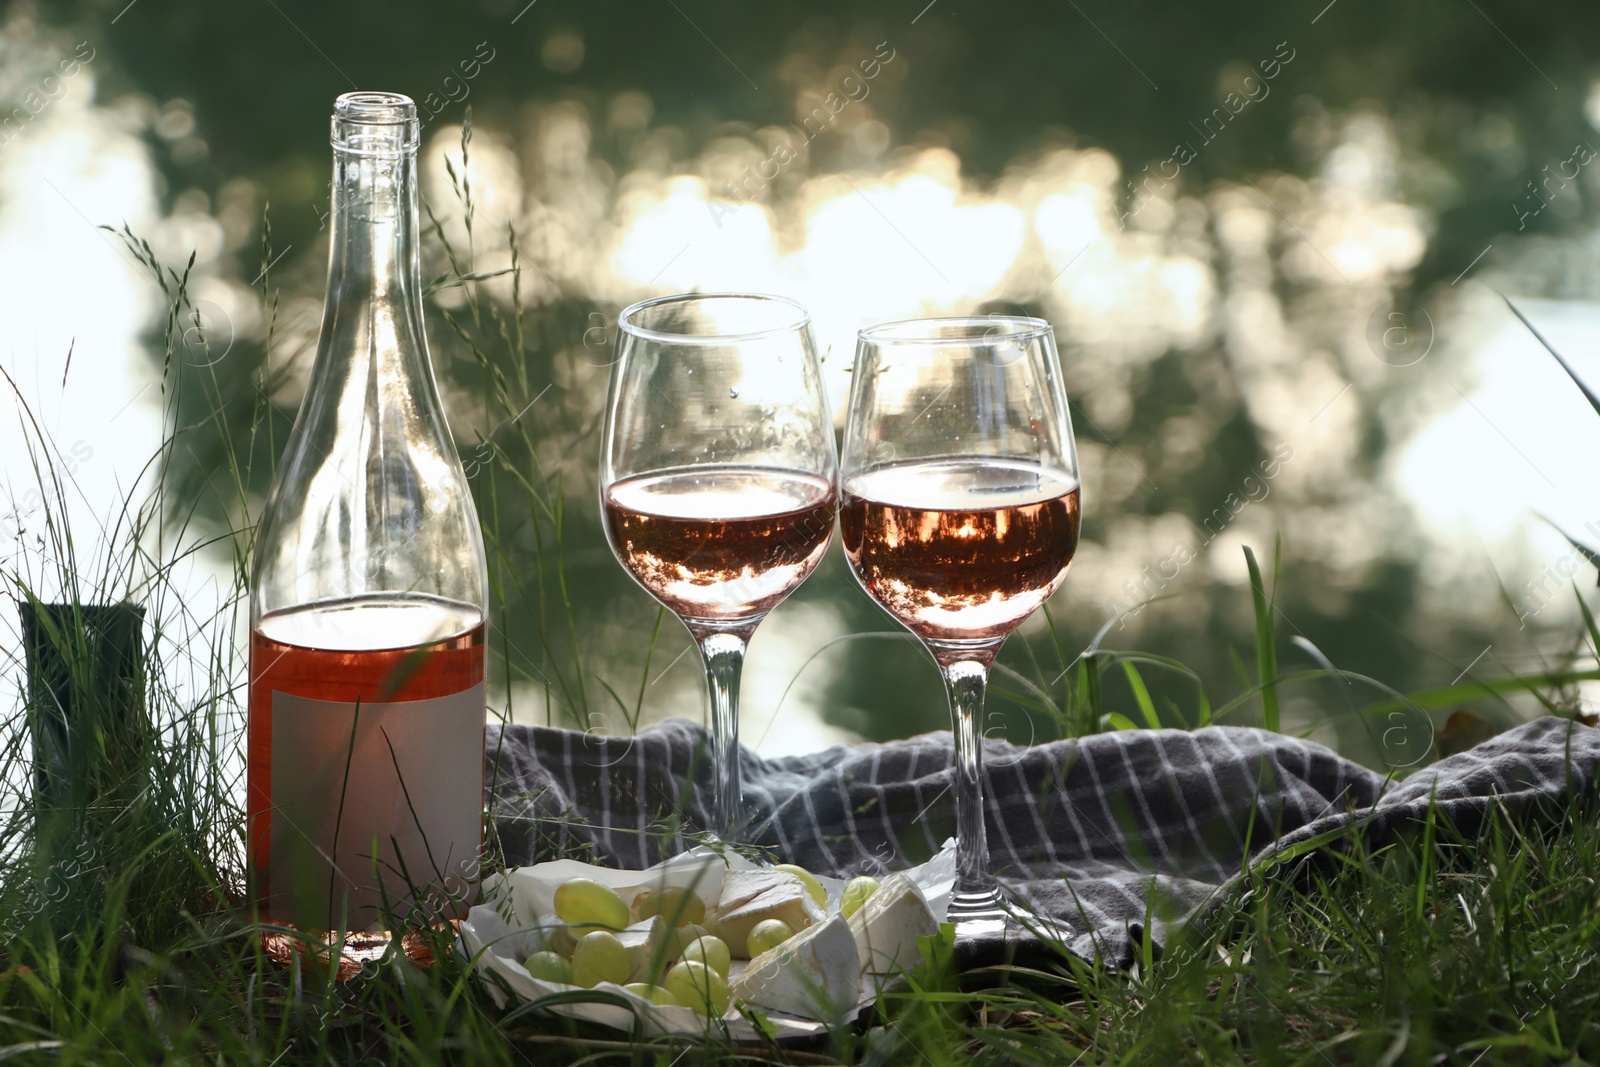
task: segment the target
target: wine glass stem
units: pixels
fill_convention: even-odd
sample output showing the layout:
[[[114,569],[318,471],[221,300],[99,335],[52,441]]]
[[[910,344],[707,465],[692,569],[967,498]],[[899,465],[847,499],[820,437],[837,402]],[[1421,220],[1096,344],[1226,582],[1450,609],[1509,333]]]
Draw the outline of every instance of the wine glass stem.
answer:
[[[738,704],[740,680],[747,642],[737,634],[716,631],[701,637],[699,642],[709,688],[711,704],[711,742],[714,779],[714,829],[725,842],[735,840],[742,819],[742,783],[738,737]]]
[[[943,671],[952,712],[956,762],[957,814],[957,879],[951,905],[952,913],[990,911],[998,905],[996,883],[989,874],[983,790],[981,723],[988,676],[987,664],[969,659],[947,663]]]

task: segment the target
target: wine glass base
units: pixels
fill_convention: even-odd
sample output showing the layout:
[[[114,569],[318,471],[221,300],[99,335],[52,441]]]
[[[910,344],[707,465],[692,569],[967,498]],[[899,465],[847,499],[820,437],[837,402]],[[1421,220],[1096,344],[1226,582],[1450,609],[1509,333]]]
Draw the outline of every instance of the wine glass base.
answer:
[[[1020,963],[1042,963],[1064,952],[1077,931],[1071,923],[1051,916],[1038,914],[1019,902],[995,892],[980,894],[957,894],[952,897],[947,918],[954,926],[956,957],[964,968]]]

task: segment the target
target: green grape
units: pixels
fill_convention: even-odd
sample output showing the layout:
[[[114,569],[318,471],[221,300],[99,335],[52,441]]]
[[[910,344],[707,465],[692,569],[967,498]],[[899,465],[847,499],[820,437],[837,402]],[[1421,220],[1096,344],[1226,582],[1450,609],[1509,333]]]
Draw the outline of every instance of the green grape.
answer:
[[[879,881],[869,876],[860,876],[850,880],[842,891],[840,899],[840,913],[848,919],[881,887]]]
[[[758,923],[751,929],[747,941],[747,950],[751,959],[782,944],[794,935],[793,929],[782,920],[768,919]]]
[[[565,926],[557,926],[550,931],[547,941],[548,949],[562,956],[570,958],[576,944],[576,939],[571,929]]]
[[[668,887],[661,890],[646,889],[635,898],[634,905],[635,915],[641,920],[660,915],[668,925],[676,927],[702,923],[705,916],[705,905],[703,900],[690,889],[682,887]]]
[[[533,978],[563,984],[572,984],[572,966],[568,959],[556,952],[547,950],[533,953],[524,962],[524,966]]]
[[[683,1006],[690,1007],[699,1014],[714,1017],[721,1017],[728,1009],[730,997],[726,980],[715,971],[699,962],[685,961],[676,965],[669,971],[665,981],[666,990]]]
[[[622,985],[630,979],[633,964],[626,949],[615,935],[604,931],[592,931],[578,940],[571,963],[571,978],[573,984],[590,989],[604,981]]]
[[[696,924],[688,924],[681,927],[669,929],[664,936],[668,949],[665,957],[668,962],[675,962],[680,959],[688,946],[701,937],[711,936],[706,927]]]
[[[624,988],[628,991],[646,999],[659,1006],[682,1007],[679,1001],[666,989],[661,986],[642,982],[627,984]]]
[[[682,957],[684,961],[695,962],[705,965],[724,978],[728,976],[731,964],[731,951],[724,941],[716,936],[705,935],[688,944],[683,950]]]
[[[629,909],[616,892],[598,882],[584,878],[574,878],[558,887],[553,897],[556,915],[568,924],[621,930],[629,925]]]
[[[793,864],[779,864],[772,869],[792,874],[800,879],[817,905],[826,909],[827,903],[827,892],[815,875],[800,866]]]

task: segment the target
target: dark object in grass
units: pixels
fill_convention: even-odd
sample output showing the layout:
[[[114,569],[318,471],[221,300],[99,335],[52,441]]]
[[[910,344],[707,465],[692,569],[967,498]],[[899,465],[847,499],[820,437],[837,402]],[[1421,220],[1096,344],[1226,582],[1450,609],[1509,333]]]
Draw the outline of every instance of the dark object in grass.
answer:
[[[116,799],[132,785],[130,774],[143,765],[145,694],[144,608],[129,602],[104,605],[52,604],[34,601],[20,605],[28,684],[28,719],[34,754],[35,807],[41,821],[57,814],[70,818],[100,801]]]

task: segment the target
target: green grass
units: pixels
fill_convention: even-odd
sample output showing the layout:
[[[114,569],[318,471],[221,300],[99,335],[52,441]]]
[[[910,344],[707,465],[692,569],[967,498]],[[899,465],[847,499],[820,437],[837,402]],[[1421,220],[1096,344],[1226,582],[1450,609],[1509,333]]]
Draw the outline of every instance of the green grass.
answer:
[[[1465,842],[1439,824],[1371,851],[1338,845],[1246,875],[1236,896],[1173,936],[1159,959],[1146,950],[1129,973],[1068,961],[1048,970],[994,969],[960,976],[932,964],[914,975],[909,989],[884,996],[860,1026],[800,1049],[731,1049],[713,1040],[674,1042],[603,1033],[531,1010],[498,1011],[441,939],[439,965],[421,972],[398,960],[374,966],[353,982],[333,984],[325,967],[282,968],[263,959],[244,917],[219,899],[206,909],[137,915],[132,907],[172,907],[139,886],[157,872],[153,855],[92,867],[74,876],[59,862],[53,884],[71,898],[95,890],[103,908],[62,926],[51,909],[21,915],[8,885],[6,916],[24,929],[6,948],[0,978],[0,1055],[23,1062],[432,1063],[547,1063],[664,1064],[684,1062],[1115,1064],[1165,1062],[1264,1064],[1600,1063],[1600,829],[1591,810],[1575,810],[1518,821],[1496,813],[1482,837]]]
[[[166,288],[172,306],[159,340],[170,433],[159,457],[164,477],[152,499],[128,502],[108,557],[81,561],[61,516],[69,489],[56,474],[53,444],[34,427],[34,467],[52,519],[46,543],[0,580],[19,611],[33,611],[52,576],[79,605],[133,598],[146,606],[152,626],[140,701],[131,707],[108,677],[80,618],[52,632],[75,704],[101,724],[83,792],[39,820],[30,802],[29,707],[17,706],[0,729],[0,774],[8,790],[0,816],[0,1061],[61,1064],[217,1062],[246,1064],[455,1063],[667,1065],[694,1062],[901,1064],[1455,1064],[1600,1063],[1600,826],[1588,807],[1515,821],[1496,813],[1482,837],[1468,841],[1434,822],[1373,850],[1352,839],[1243,875],[1236,894],[1172,936],[1159,958],[1147,941],[1130,972],[1065,959],[1045,970],[996,969],[957,975],[937,950],[903,990],[885,995],[860,1021],[806,1047],[732,1049],[711,1037],[684,1044],[596,1030],[528,1006],[499,1010],[444,936],[433,934],[437,965],[425,971],[392,957],[340,984],[314,958],[288,968],[265,959],[243,897],[238,617],[252,529],[251,503],[276,452],[267,351],[227,381],[173,359],[189,308],[185,274],[162,267],[144,243],[123,235]],[[431,288],[462,287],[468,299],[444,318],[483,382],[486,426],[504,426],[478,480],[499,615],[513,594],[537,604],[536,655],[501,654],[502,684],[542,679],[548,719],[582,723],[591,698],[586,669],[552,635],[580,645],[562,565],[563,491],[537,464],[541,443],[528,423],[512,420],[540,394],[530,377],[519,287],[508,311],[480,297],[471,249],[446,249],[451,268]],[[1110,729],[1257,721],[1272,725],[1290,687],[1335,677],[1378,691],[1345,711],[1367,724],[1530,692],[1554,710],[1569,708],[1575,682],[1600,676],[1571,660],[1536,675],[1460,684],[1406,697],[1319,660],[1320,670],[1281,673],[1273,623],[1277,560],[1268,581],[1250,558],[1257,661],[1253,679],[1241,662],[1242,692],[1214,708],[1195,672],[1166,656],[1101,648],[1112,623],[1081,653],[1053,641],[1055,662],[997,671],[996,689],[1073,737]],[[215,616],[200,618],[172,598],[174,568],[214,541],[232,556],[239,585]],[[537,574],[517,574],[503,540],[531,513],[540,562]],[[213,457],[214,480],[169,485],[165,475],[179,449]],[[655,643],[651,641],[632,700],[600,683],[629,724],[636,724]],[[1195,695],[1183,708],[1149,681],[1159,674]],[[209,682],[197,693],[177,684],[195,662]],[[204,496],[224,524],[196,519]],[[465,167],[456,190],[471,201]],[[233,449],[243,424],[248,450]]]
[[[1128,975],[1077,965],[1068,978],[1037,976],[1022,989],[986,989],[966,1008],[940,1019],[934,1006],[909,999],[899,1028],[924,1049],[962,1045],[974,1061],[1040,1064],[1182,1062],[1261,1064],[1568,1063],[1600,1060],[1600,984],[1593,981],[1600,921],[1595,875],[1600,869],[1600,833],[1591,814],[1557,817],[1529,830],[1497,816],[1482,841],[1459,841],[1442,826],[1374,851],[1330,849],[1246,877],[1239,895],[1214,914],[1180,932],[1158,961],[1141,960]],[[996,982],[1023,977],[994,973]]]

